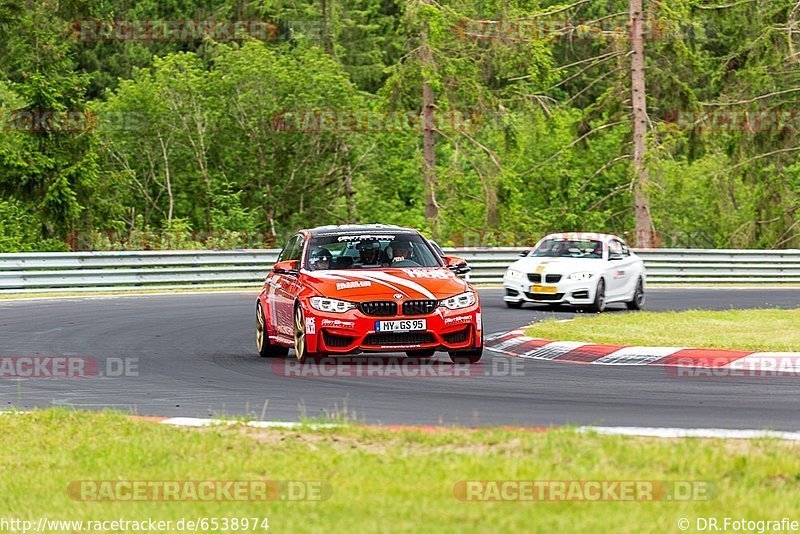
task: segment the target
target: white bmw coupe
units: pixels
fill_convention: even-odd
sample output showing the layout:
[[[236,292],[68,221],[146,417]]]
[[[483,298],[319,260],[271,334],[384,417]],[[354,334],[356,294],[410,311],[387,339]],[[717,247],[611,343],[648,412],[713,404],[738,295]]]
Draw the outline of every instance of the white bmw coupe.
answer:
[[[636,255],[622,239],[614,235],[587,233],[550,234],[540,241],[533,250],[522,253],[521,258],[509,266],[504,276],[505,302],[509,308],[519,308],[525,303],[564,304],[584,308],[593,312],[602,312],[610,303],[625,303],[630,310],[638,310],[644,308],[646,276],[643,260]]]

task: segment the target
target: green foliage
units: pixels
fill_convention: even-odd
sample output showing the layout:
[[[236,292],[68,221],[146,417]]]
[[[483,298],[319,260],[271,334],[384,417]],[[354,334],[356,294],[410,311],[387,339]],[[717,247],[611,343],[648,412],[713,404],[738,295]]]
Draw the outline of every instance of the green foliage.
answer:
[[[436,237],[445,245],[527,245],[543,232],[569,230],[608,231],[631,237],[633,228],[627,0],[596,0],[568,9],[570,2],[546,0],[455,0],[447,3],[416,0],[268,0],[257,2],[86,0],[0,0],[0,248],[5,251],[62,248],[68,243],[88,248],[220,248],[275,245],[299,227],[346,222],[387,222],[434,230],[423,209],[422,78],[428,79],[436,98],[436,195],[440,210]],[[679,112],[796,112],[800,41],[789,29],[795,23],[795,0],[754,0],[712,10],[701,0],[645,1],[649,37],[646,43],[649,139],[650,196],[655,227],[664,246],[729,247],[800,247],[800,175],[798,126],[718,129],[675,119]],[[96,41],[75,39],[69,22],[85,18],[143,20],[270,20],[281,28],[273,38],[217,42],[211,37],[194,41]],[[99,127],[64,131],[20,131],[10,118],[15,110],[86,111],[99,118]],[[368,111],[384,119],[364,131],[349,131],[319,121],[323,113],[339,119]],[[404,127],[385,119],[393,111],[409,120]],[[430,48],[432,62],[423,64],[421,46]]]

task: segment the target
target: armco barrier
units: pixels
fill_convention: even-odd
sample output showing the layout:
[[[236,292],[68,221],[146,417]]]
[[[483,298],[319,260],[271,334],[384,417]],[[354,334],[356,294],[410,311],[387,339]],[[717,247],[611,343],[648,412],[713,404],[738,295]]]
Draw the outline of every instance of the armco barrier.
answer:
[[[278,250],[100,252],[0,254],[0,293],[71,291],[94,291],[114,289],[151,288],[234,287],[258,287],[277,258]],[[636,251],[646,262],[649,282],[677,284],[684,283],[767,283],[800,282],[800,250],[765,251],[751,250],[652,249]],[[500,283],[507,266],[519,258],[520,248],[458,248],[446,249],[446,253],[465,257],[472,270],[466,277],[474,283]]]

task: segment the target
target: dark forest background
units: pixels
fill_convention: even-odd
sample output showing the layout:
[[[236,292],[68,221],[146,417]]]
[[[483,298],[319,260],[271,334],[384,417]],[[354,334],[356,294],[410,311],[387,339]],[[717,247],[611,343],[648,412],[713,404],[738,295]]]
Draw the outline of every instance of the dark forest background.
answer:
[[[584,0],[562,3],[540,0],[221,0],[0,0],[0,252],[43,250],[271,246],[299,228],[331,223],[380,222],[416,226],[446,245],[522,245],[549,231],[583,230],[617,233],[640,245],[739,248],[800,247],[800,47],[797,0],[644,0],[641,33],[630,32],[636,0]],[[183,21],[182,36],[126,38],[119,21]],[[268,30],[231,34],[187,28],[187,21],[246,21],[267,21]],[[634,108],[632,97],[637,35],[643,38],[647,110]],[[646,128],[638,156],[633,125],[638,112]]]

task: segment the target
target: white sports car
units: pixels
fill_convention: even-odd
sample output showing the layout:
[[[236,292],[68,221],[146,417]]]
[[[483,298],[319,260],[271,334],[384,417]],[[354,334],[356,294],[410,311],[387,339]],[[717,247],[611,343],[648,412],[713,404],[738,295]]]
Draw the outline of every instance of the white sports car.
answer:
[[[593,312],[602,312],[609,303],[625,303],[629,309],[638,310],[644,307],[646,275],[644,263],[621,238],[613,235],[601,234],[568,233],[548,235],[537,244],[534,250],[524,252],[519,259],[508,268],[504,276],[505,300],[508,307],[519,308],[526,302],[536,303],[561,304],[584,307]]]

